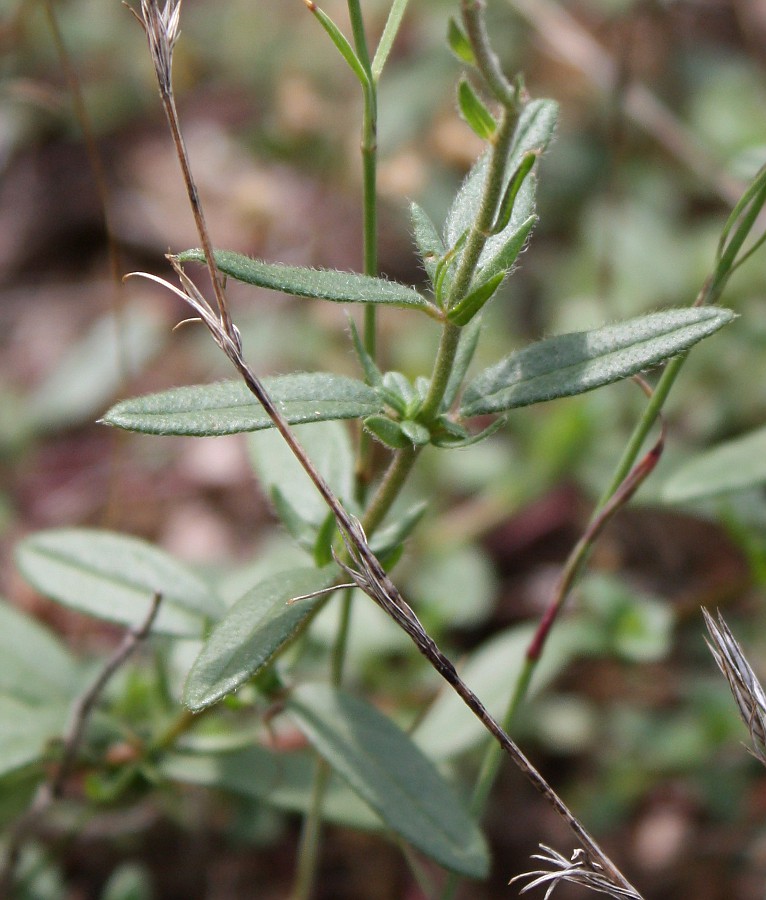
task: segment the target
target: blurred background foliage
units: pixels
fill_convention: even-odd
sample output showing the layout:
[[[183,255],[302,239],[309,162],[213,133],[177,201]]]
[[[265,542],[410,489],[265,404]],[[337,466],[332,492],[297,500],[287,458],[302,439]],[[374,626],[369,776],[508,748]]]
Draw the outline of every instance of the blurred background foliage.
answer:
[[[766,416],[766,320],[764,260],[758,256],[731,281],[725,300],[743,315],[738,323],[696,348],[670,400],[668,449],[655,475],[605,534],[548,658],[549,669],[517,728],[524,744],[652,898],[756,898],[766,880],[766,795],[762,772],[737,743],[745,736],[703,641],[699,606],[722,607],[755,666],[766,668],[766,504],[762,487],[683,507],[662,502],[662,483],[688,455],[764,423]],[[3,594],[56,630],[86,658],[111,645],[113,630],[52,606],[24,585],[10,561],[15,541],[39,527],[99,525],[144,536],[231,584],[232,599],[258,566],[273,571],[291,553],[255,483],[243,439],[155,439],[112,432],[94,422],[114,398],[232,375],[208,335],[194,325],[170,331],[184,313],[176,302],[143,283],[113,284],[103,210],[43,2],[0,1],[0,528]],[[531,339],[693,301],[711,266],[719,231],[742,188],[766,159],[766,4],[761,0],[493,0],[489,5],[490,34],[507,71],[523,70],[531,96],[551,96],[562,104],[558,136],[540,167],[540,223],[516,273],[488,311],[477,368]],[[358,87],[300,0],[185,0],[174,76],[189,145],[215,244],[271,260],[352,269],[361,268]],[[645,400],[625,382],[594,393],[515,412],[502,434],[465,452],[426,451],[407,499],[429,498],[428,511],[396,573],[429,628],[458,657],[467,653],[479,695],[508,683],[524,643],[515,627],[541,614],[563,559],[580,533]],[[109,226],[119,248],[119,270],[167,271],[162,254],[197,244],[157,97],[141,30],[118,0],[60,0],[54,7],[106,169]],[[443,40],[456,0],[413,0],[383,80],[380,98],[381,271],[408,283],[422,283],[408,234],[407,199],[417,200],[439,222],[479,147],[454,110],[458,67]],[[244,886],[259,878],[259,897],[285,896],[296,835],[295,821],[252,799],[211,801],[194,795],[165,799],[167,821],[212,815],[205,853],[209,897],[253,896]],[[355,373],[343,311],[233,284],[230,292],[248,356],[259,373],[319,369]],[[35,897],[57,897],[78,884],[86,897],[201,896],[197,882],[179,888],[165,869],[188,845],[162,831],[165,861],[147,849],[155,819],[118,840],[92,834],[55,869],[41,867]],[[351,636],[351,679],[411,720],[437,685],[397,632],[362,600]],[[500,866],[493,883],[468,887],[465,897],[507,896],[504,883],[539,839],[559,834],[547,811],[506,770],[486,823]],[[342,831],[327,838],[326,897],[413,897],[394,849]],[[413,378],[428,372],[437,336],[434,324],[397,312],[380,316],[384,364]],[[421,744],[459,772],[471,772],[479,743],[466,717],[435,704],[420,724]],[[128,671],[110,700],[132,722],[151,714],[151,675]],[[297,665],[316,670],[333,632],[331,606],[314,626]],[[379,34],[389,6],[385,0],[364,0],[370,34]],[[345,25],[345,2],[326,0],[325,10]],[[117,867],[135,854],[142,865]]]

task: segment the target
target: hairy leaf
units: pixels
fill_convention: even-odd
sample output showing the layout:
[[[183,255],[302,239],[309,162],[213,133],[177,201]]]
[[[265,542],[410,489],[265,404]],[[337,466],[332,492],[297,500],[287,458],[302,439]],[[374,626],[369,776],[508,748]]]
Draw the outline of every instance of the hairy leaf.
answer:
[[[411,219],[413,234],[417,249],[429,278],[433,284],[435,280],[437,267],[440,258],[444,256],[446,250],[436,227],[427,214],[418,204],[413,202],[410,206]]]
[[[557,118],[557,104],[548,100],[537,100],[527,104],[521,114],[509,153],[504,192],[526,154],[533,151],[539,153],[546,148],[553,135]],[[471,226],[479,210],[485,181],[488,157],[485,153],[475,164],[458,193],[446,219],[444,234],[444,244],[451,248]],[[488,239],[479,260],[479,268],[490,266],[498,255],[502,253],[511,238],[534,213],[535,177],[530,173],[523,181],[515,198],[513,210],[507,225],[503,230]]]
[[[486,875],[489,863],[487,848],[481,832],[452,789],[406,734],[368,703],[325,685],[307,684],[295,689],[287,705],[288,710],[317,750],[327,761],[376,812],[390,829],[445,867],[471,877],[480,878]]]
[[[415,289],[396,282],[352,272],[289,266],[261,261],[232,251],[219,250],[214,252],[216,265],[221,272],[242,282],[300,297],[341,302],[352,302],[380,304],[420,309],[431,313],[435,312],[433,306]],[[176,256],[180,262],[205,262],[204,253],[198,249],[190,249]]]
[[[268,663],[279,650],[296,635],[320,601],[317,597],[290,603],[293,598],[319,590],[331,584],[338,570],[334,565],[323,569],[307,568],[288,571],[273,576],[258,584],[233,605],[208,638],[190,672],[184,689],[184,702],[192,711],[198,711],[216,702],[240,686]]]
[[[241,381],[225,381],[207,385],[186,386],[122,401],[111,408],[101,421],[124,429],[162,435],[212,436],[262,430],[272,427],[272,422],[261,405]],[[362,417],[378,412],[383,405],[373,389],[355,379],[329,373],[297,373],[263,379],[264,385],[290,424]]]
[[[465,417],[506,411],[517,407],[582,393],[633,375],[689,348],[735,318],[734,312],[721,308],[704,307],[663,311],[591,331],[562,335],[538,342],[520,350],[481,373],[467,388],[462,400],[461,413]]]
[[[217,620],[223,613],[223,604],[209,586],[186,566],[152,545],[137,538],[106,531],[73,528],[38,532],[24,540],[17,546],[17,562],[22,574],[38,591],[56,601],[86,614],[131,627],[142,624],[148,613],[155,591],[162,594],[162,603],[152,631],[186,637],[200,637],[209,620]]]

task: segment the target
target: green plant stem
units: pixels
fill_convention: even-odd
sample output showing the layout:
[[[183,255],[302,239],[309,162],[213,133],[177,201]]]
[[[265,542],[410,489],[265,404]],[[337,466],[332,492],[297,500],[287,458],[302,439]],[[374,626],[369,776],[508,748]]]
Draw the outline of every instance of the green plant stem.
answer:
[[[365,532],[369,536],[378,528],[398,496],[419,455],[421,448],[413,446],[396,452],[380,484],[362,518],[362,526]]]
[[[321,757],[317,757],[314,773],[310,806],[308,813],[304,819],[297,859],[297,871],[291,900],[309,900],[312,894],[315,882],[319,855],[321,832],[323,802],[330,776],[330,767]]]

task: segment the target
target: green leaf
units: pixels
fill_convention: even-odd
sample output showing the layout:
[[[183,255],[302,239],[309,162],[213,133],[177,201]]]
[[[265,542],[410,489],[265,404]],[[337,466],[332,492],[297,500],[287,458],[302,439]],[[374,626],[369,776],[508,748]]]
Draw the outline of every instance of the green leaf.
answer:
[[[350,316],[348,320],[354,348],[365,376],[365,380],[367,384],[376,388],[381,386],[383,378],[382,374],[371,355],[366,350],[358,332],[356,325]]]
[[[393,0],[384,29],[377,47],[371,66],[372,77],[375,82],[379,80],[398,31],[409,0]]]
[[[475,65],[475,58],[473,50],[467,36],[459,25],[454,17],[450,17],[448,27],[448,33],[447,38],[449,47],[457,58],[461,61],[469,65]]]
[[[529,151],[523,156],[519,165],[508,183],[503,196],[501,200],[496,221],[492,233],[497,234],[503,231],[509,224],[518,194],[525,180],[530,173],[537,159],[537,152]]]
[[[504,232],[505,242],[497,251],[495,255],[477,273],[476,281],[485,284],[500,275],[504,276],[508,274],[526,243],[537,221],[536,215],[531,215],[514,230]]]
[[[465,417],[502,412],[518,407],[581,393],[633,375],[689,348],[736,318],[730,310],[712,307],[667,310],[591,331],[562,335],[535,343],[513,354],[481,373],[467,388],[463,397],[461,414]]]
[[[461,677],[479,695],[490,713],[499,720],[505,715],[515,685],[521,673],[526,651],[535,631],[535,625],[525,625],[509,629],[494,637],[473,652],[461,667]],[[440,693],[413,733],[414,742],[430,757],[440,761],[453,758],[489,740],[489,736],[481,723],[473,716],[459,697],[450,690]],[[572,629],[554,629],[549,638],[549,642],[533,677],[531,695],[535,694],[549,683],[567,665],[579,648],[577,644],[579,637]]]
[[[316,597],[289,603],[293,598],[320,590],[330,585],[338,571],[334,565],[324,569],[306,568],[279,573],[259,583],[234,604],[214,629],[205,643],[188,676],[184,692],[184,702],[192,711],[198,711],[216,702],[239,687],[267,664],[280,649],[296,635],[322,598]]]
[[[435,315],[436,309],[414,288],[384,279],[351,272],[290,266],[265,262],[230,251],[219,250],[214,252],[217,267],[221,272],[242,282],[300,297],[341,302],[353,302],[389,305],[422,310]],[[204,253],[198,249],[190,249],[176,256],[180,262],[204,262]]]
[[[152,631],[183,637],[200,637],[209,620],[217,620],[223,613],[223,604],[208,585],[186,566],[152,545],[137,538],[105,531],[74,528],[44,531],[33,534],[18,545],[16,556],[19,568],[24,576],[38,591],[56,601],[86,614],[131,627],[139,626],[146,619],[155,591],[162,594],[162,603]]]
[[[411,202],[410,211],[413,235],[419,255],[433,286],[434,285],[439,261],[447,252],[436,227],[425,211],[417,203]]]
[[[374,415],[363,420],[364,428],[385,446],[391,449],[405,449],[412,446],[412,442],[403,432],[399,423],[384,415]]]
[[[136,375],[159,349],[161,342],[160,319],[140,307],[128,306],[119,315],[109,314],[98,319],[75,345],[71,347],[40,387],[36,389],[28,401],[24,411],[31,419],[35,428],[45,430],[79,424],[94,419],[103,409],[104,405],[116,396],[125,379]]]
[[[386,519],[382,527],[375,531],[370,543],[372,549],[379,557],[388,554],[402,543],[414,529],[425,513],[429,505],[428,501],[419,501],[411,506],[403,513],[390,521]]]
[[[314,546],[317,531],[316,524],[305,519],[284,495],[278,486],[274,485],[268,493],[281,522],[298,545],[310,552]]]
[[[687,502],[760,486],[766,483],[766,427],[762,427],[729,441],[720,444],[693,458],[681,466],[663,485],[662,494],[664,500],[673,503]]]
[[[431,441],[431,435],[429,429],[417,422],[412,420],[405,420],[400,423],[401,431],[413,446],[425,446]]]
[[[450,786],[446,783],[433,765],[396,725],[367,703],[341,691],[320,684],[307,684],[296,688],[287,704],[287,709],[320,754],[376,812],[389,828],[427,855],[449,869],[474,878],[485,878],[489,867],[488,851],[480,830]]]
[[[308,7],[320,23],[332,41],[363,87],[367,87],[369,83],[369,77],[362,63],[351,45],[335,23],[325,12],[314,3]]]
[[[496,130],[497,123],[489,110],[478,96],[466,78],[462,78],[458,87],[458,104],[460,112],[463,118],[476,135],[483,140],[488,140]]]
[[[182,387],[122,401],[111,408],[101,421],[124,429],[162,435],[212,436],[262,430],[272,428],[272,422],[261,405],[241,381],[226,381],[213,384]],[[380,410],[382,403],[373,389],[355,379],[328,373],[297,373],[263,379],[263,384],[290,424],[364,417]]]
[[[305,813],[310,809],[315,771],[315,755],[306,753],[274,753],[256,745],[234,752],[211,754],[170,754],[159,763],[161,774],[169,779],[227,791],[243,796],[262,800],[282,810]],[[369,831],[379,831],[384,827],[381,821],[362,799],[334,776],[330,782],[323,797],[322,815],[325,820],[349,827]]]
[[[0,775],[4,775],[22,767],[38,761],[45,756],[50,742],[61,734],[65,726],[69,708],[68,703],[62,703],[58,697],[54,704],[41,706],[26,703],[16,698],[0,695]]]
[[[315,565],[320,568],[330,564],[333,560],[333,542],[338,532],[335,516],[333,512],[328,510],[324,521],[318,528],[312,551]]]
[[[279,433],[273,430],[252,435],[247,442],[253,466],[265,490],[269,493],[276,487],[302,519],[319,527],[325,520],[328,510],[326,503]],[[315,466],[341,501],[351,505],[354,497],[354,451],[347,428],[341,422],[325,422],[294,428],[295,435]]]
[[[76,661],[63,644],[34,619],[22,613],[6,602],[0,602],[0,692],[31,703],[43,704],[55,699],[70,698],[78,689],[81,670]]]
[[[533,152],[538,156],[551,140],[557,120],[557,104],[548,100],[537,100],[527,104],[521,114],[510,149],[503,192],[507,189],[527,153]],[[444,244],[449,247],[454,246],[463,234],[469,230],[476,218],[481,202],[486,174],[488,157],[486,153],[475,164],[458,193],[447,216],[444,232]],[[479,268],[489,265],[507,244],[509,239],[534,213],[534,198],[535,190],[534,177],[530,174],[523,181],[516,196],[511,217],[505,229],[489,238],[482,252],[479,262]]]
[[[471,291],[449,310],[448,319],[457,325],[463,326],[469,323],[495,293],[504,279],[506,273],[501,271],[487,280]]]

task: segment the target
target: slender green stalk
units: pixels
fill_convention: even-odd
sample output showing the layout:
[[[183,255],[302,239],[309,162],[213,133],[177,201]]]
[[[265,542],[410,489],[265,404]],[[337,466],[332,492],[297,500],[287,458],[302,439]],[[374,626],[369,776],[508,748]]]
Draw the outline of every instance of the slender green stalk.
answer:
[[[314,773],[309,813],[304,817],[297,859],[297,870],[291,900],[310,900],[314,887],[319,857],[322,819],[322,807],[331,772],[329,766],[321,757],[317,756]]]

